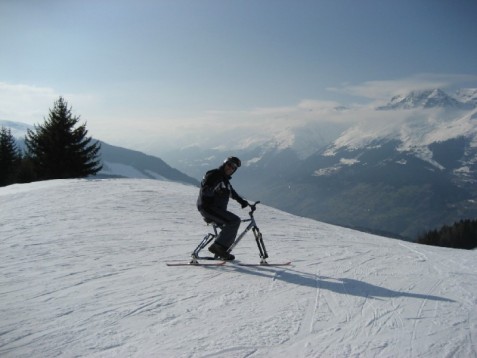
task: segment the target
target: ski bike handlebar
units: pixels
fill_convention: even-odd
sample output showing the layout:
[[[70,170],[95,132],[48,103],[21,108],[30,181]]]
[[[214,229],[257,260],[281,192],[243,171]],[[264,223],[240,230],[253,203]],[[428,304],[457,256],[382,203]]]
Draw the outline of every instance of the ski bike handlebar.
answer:
[[[229,247],[228,252],[230,252],[242,239],[249,230],[253,232],[258,248],[261,260],[259,264],[267,264],[266,259],[268,258],[268,254],[265,247],[263,240],[262,235],[256,223],[254,216],[254,212],[256,211],[256,206],[261,202],[257,201],[252,204],[249,204],[250,208],[251,208],[249,212],[250,219],[243,219],[242,222],[249,222],[248,226],[244,230],[235,240],[233,244]]]
[[[253,216],[253,214],[256,210],[256,205],[260,203],[260,201],[256,201],[255,203],[251,204],[249,204],[249,205],[251,209],[250,213],[249,211],[250,216]]]

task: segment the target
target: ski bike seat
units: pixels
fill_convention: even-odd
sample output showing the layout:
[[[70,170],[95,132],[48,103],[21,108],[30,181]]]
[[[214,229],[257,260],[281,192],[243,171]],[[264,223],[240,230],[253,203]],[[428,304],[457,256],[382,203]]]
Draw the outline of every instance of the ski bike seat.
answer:
[[[218,225],[211,219],[203,217],[203,220],[209,225]]]
[[[220,228],[224,225],[216,223],[214,220],[206,218],[203,217],[203,219],[206,223],[207,225],[211,225],[216,228]]]

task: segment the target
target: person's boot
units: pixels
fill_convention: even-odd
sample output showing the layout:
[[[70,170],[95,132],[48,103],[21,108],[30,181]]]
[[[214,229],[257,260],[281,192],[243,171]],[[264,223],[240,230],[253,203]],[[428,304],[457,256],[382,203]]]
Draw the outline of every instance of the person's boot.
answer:
[[[235,259],[235,256],[227,252],[227,249],[221,245],[216,243],[213,243],[208,249],[210,252],[214,254],[218,257],[222,259],[227,261],[231,261]]]

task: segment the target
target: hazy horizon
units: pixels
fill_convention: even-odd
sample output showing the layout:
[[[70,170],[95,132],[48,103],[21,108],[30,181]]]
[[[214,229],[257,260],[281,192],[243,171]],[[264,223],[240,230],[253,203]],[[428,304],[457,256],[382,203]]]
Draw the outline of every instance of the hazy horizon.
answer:
[[[442,88],[451,94],[456,88],[477,88],[477,48],[473,45],[477,27],[474,17],[477,2],[469,0],[456,2],[412,1],[389,2],[373,1],[305,1],[295,2],[266,0],[253,2],[204,0],[200,2],[189,0],[178,1],[118,0],[92,1],[27,0],[20,2],[0,2],[0,38],[6,49],[0,58],[0,119],[36,124],[42,122],[58,97],[62,96],[87,125],[90,135],[112,144],[143,150],[155,146],[185,145],[223,135],[268,132],[319,121],[325,126],[366,119],[372,108],[395,95],[421,89]],[[353,118],[335,110],[343,105],[356,110]]]

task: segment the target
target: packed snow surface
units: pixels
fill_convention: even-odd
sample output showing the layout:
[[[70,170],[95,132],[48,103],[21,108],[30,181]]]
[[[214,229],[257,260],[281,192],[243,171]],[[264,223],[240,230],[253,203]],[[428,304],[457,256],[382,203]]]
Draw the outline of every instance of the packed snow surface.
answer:
[[[295,216],[264,206],[258,206],[256,217],[272,262],[291,260],[294,265],[286,267],[246,267],[231,263],[218,267],[167,267],[168,260],[187,259],[208,229],[194,207],[198,188],[164,181],[123,179],[119,180],[61,180],[0,187],[0,357],[385,357],[477,357],[477,252],[423,246],[362,233]],[[249,233],[233,252],[241,262],[259,262],[258,249]],[[244,218],[248,213],[233,203],[230,207]]]

